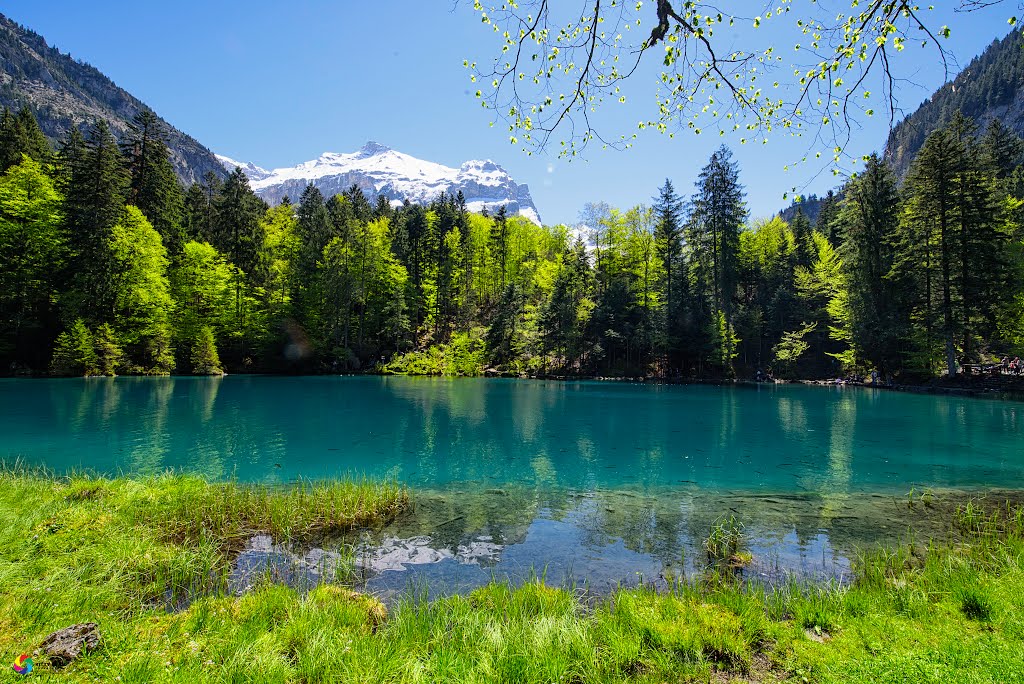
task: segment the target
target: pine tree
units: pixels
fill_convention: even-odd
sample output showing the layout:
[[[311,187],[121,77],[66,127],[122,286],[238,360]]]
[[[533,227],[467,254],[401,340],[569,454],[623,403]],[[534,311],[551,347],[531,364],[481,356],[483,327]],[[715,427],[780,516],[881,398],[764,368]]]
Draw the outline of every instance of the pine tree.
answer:
[[[813,259],[813,252],[812,225],[802,208],[798,207],[789,225],[791,231],[793,235],[794,245],[793,257],[795,266],[809,267]]]
[[[311,183],[303,191],[296,213],[296,230],[298,245],[293,271],[293,280],[292,289],[299,318],[303,322],[312,327],[320,306],[319,277],[319,264],[324,256],[324,250],[337,232],[321,192],[316,186]],[[335,216],[341,220],[341,206],[349,204],[345,201],[335,204]],[[347,329],[345,344],[347,348]]]
[[[48,164],[52,156],[51,146],[40,128],[34,115],[28,107],[24,107],[15,115],[6,107],[0,117],[0,173],[21,162],[24,155],[41,164]]]
[[[259,283],[265,275],[261,261],[265,237],[259,222],[267,206],[251,190],[248,179],[239,167],[228,176],[222,187],[213,207],[214,215],[214,246],[245,274],[249,281]],[[210,186],[211,193],[216,186]]]
[[[875,368],[885,373],[897,370],[901,365],[900,344],[907,334],[907,312],[902,292],[888,276],[894,264],[899,220],[899,201],[895,175],[877,155],[871,155],[863,172],[846,185],[837,221],[843,240],[840,249],[850,296],[850,307],[853,318],[853,339],[857,357],[866,360]]]
[[[949,375],[956,374],[958,353],[968,363],[978,351],[973,341],[980,328],[984,334],[995,328],[995,310],[1009,291],[1007,287],[1008,272],[1004,257],[1005,236],[1000,229],[1001,204],[998,194],[998,185],[990,165],[978,145],[973,124],[961,115],[956,115],[948,126],[930,134],[913,163],[906,183],[907,209],[899,238],[899,247],[892,278],[912,294],[912,313],[920,329],[915,336],[920,357],[928,360],[934,343],[941,341],[946,370]]]
[[[75,295],[70,303],[73,310],[88,322],[100,323],[111,320],[115,310],[116,293],[113,283],[118,271],[110,247],[112,230],[124,215],[128,178],[118,146],[106,123],[100,119],[93,127],[87,140],[80,150],[74,133],[62,154],[72,165],[69,174],[65,205],[65,220],[74,258],[72,266]]]
[[[128,202],[138,207],[161,236],[165,246],[172,257],[178,255],[186,239],[183,223],[184,217],[184,196],[170,160],[170,153],[166,143],[164,125],[152,111],[144,110],[134,117],[128,134],[122,146],[130,175]]]
[[[681,274],[683,222],[684,201],[677,195],[670,180],[666,179],[653,206],[655,214],[655,227],[654,236],[656,252],[662,266],[664,281],[661,286],[661,290],[664,294],[664,319],[662,328],[665,332],[666,351],[675,347],[675,339],[679,332],[678,323],[681,318],[679,290],[677,283]]]
[[[195,183],[187,190],[184,202],[184,232],[188,239],[214,244],[219,240],[218,230],[217,209],[219,205],[224,184],[222,180],[211,171],[205,174],[201,183]]]
[[[825,236],[835,248],[841,243],[839,233],[839,225],[836,221],[839,211],[839,205],[842,198],[832,190],[829,190],[825,197],[821,199],[817,218],[814,225],[814,229]]]
[[[190,364],[191,372],[196,375],[222,375],[223,371],[216,346],[214,332],[210,326],[202,326],[197,332],[191,345]]]
[[[105,322],[98,326],[93,336],[96,364],[96,374],[113,377],[117,375],[117,371],[121,369],[125,363],[125,356],[118,341],[117,336],[110,324]]]
[[[709,343],[713,348],[715,339],[722,344],[732,344],[734,324],[734,300],[738,279],[738,254],[740,229],[747,216],[743,190],[738,178],[738,168],[728,148],[723,146],[713,154],[709,162],[702,170],[696,185],[697,190],[692,201],[693,210],[689,241],[697,294],[705,301],[703,321],[705,329],[712,339]],[[730,358],[730,352],[712,348],[710,357],[716,366],[723,359]],[[720,369],[728,373],[732,372],[731,365]]]
[[[56,340],[50,369],[52,375],[61,376],[88,376],[98,374],[98,360],[94,343],[93,337],[82,319],[76,319],[68,328],[58,336]]]
[[[583,332],[587,324],[591,306],[589,299],[592,281],[592,274],[585,246],[579,238],[572,248],[564,253],[561,266],[547,302],[543,305],[538,322],[541,336],[542,350],[546,355],[554,353],[557,363],[567,368],[575,367],[583,352]]]
[[[504,292],[506,288],[509,248],[508,239],[509,235],[506,205],[501,205],[495,215],[493,220],[490,239],[491,247],[497,273],[499,279],[497,284],[500,292]]]

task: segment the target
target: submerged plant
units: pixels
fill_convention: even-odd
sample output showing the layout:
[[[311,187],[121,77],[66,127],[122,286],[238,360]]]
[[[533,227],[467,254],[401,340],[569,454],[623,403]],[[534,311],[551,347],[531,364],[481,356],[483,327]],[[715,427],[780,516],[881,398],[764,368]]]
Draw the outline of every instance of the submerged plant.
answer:
[[[732,569],[738,569],[748,564],[751,559],[750,554],[741,552],[743,540],[743,525],[731,514],[728,518],[721,519],[712,526],[709,535],[703,543],[709,565],[716,568],[728,567]]]

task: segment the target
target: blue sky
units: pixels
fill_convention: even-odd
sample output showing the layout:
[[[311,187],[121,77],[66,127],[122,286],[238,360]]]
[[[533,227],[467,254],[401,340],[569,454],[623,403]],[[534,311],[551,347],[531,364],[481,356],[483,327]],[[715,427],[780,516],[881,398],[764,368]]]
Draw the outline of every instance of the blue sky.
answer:
[[[603,201],[622,208],[649,201],[667,176],[687,195],[701,166],[721,141],[731,145],[739,164],[753,215],[768,215],[787,203],[782,195],[794,186],[821,193],[836,182],[820,165],[786,172],[782,169],[810,143],[779,136],[767,144],[740,145],[737,138],[681,133],[674,140],[650,131],[632,149],[620,152],[588,148],[585,161],[564,162],[552,156],[528,156],[509,143],[505,128],[489,126],[490,116],[475,100],[463,59],[486,61],[501,49],[496,37],[483,26],[468,0],[394,0],[388,3],[353,0],[296,0],[286,4],[268,1],[184,0],[168,3],[130,1],[6,0],[2,11],[74,57],[89,62],[174,124],[216,152],[266,167],[290,166],[328,151],[353,151],[370,139],[418,157],[456,167],[466,159],[491,158],[506,168],[519,183],[527,183],[546,223],[573,222],[585,201]],[[937,25],[948,24],[954,32],[946,44],[961,66],[1008,30],[1006,19],[1017,7],[1009,0],[993,8],[968,14],[953,12],[954,1],[932,12]],[[934,51],[911,46],[901,55],[901,102],[908,113],[943,82],[943,71]],[[631,86],[629,103],[604,114],[609,130],[631,132],[638,120],[650,118],[654,89],[647,72]],[[851,148],[860,153],[882,149],[887,132],[887,120],[877,116],[855,132]],[[793,39],[779,28],[779,47],[791,48]],[[797,8],[810,0],[794,0]]]

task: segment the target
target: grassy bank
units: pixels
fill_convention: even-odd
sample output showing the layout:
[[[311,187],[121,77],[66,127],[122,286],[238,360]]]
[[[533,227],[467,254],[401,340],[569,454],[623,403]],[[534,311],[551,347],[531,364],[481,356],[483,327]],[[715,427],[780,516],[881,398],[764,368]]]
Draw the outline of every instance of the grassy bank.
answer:
[[[139,480],[60,479],[10,472],[0,475],[0,654],[6,660],[0,682],[17,679],[7,664],[20,652],[32,650],[48,632],[77,622],[94,621],[100,624],[104,646],[56,675],[41,661],[32,677],[65,681],[288,682],[433,682],[894,681],[1004,682],[1024,680],[1024,518],[1019,509],[971,504],[956,511],[947,542],[871,555],[860,562],[856,581],[850,588],[790,588],[768,592],[713,574],[664,594],[642,589],[622,591],[595,604],[582,602],[572,593],[533,582],[515,590],[497,583],[468,595],[429,603],[409,601],[388,612],[376,601],[334,584],[306,593],[268,584],[240,598],[225,595],[221,578],[240,542],[257,530],[300,542],[389,519],[407,505],[407,493],[397,486],[346,482],[279,490],[207,483],[181,475]],[[186,591],[195,599],[184,611],[168,612],[165,596]]]

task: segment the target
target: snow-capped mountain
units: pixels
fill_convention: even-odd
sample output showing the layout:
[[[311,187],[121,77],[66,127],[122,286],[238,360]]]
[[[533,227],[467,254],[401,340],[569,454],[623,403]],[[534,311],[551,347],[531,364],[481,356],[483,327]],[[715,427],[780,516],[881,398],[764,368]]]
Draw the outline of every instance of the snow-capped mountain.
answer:
[[[324,153],[317,159],[292,167],[267,170],[250,163],[240,162],[221,155],[216,155],[228,171],[240,167],[247,176],[254,191],[270,204],[278,204],[286,195],[296,202],[308,184],[313,182],[327,198],[356,185],[372,200],[382,195],[393,203],[400,203],[406,200],[419,204],[427,204],[443,192],[453,194],[462,191],[470,211],[495,210],[504,204],[511,215],[517,213],[540,224],[540,215],[533,203],[527,184],[517,184],[505,170],[491,161],[468,161],[457,169],[413,157],[371,141],[355,153]]]

